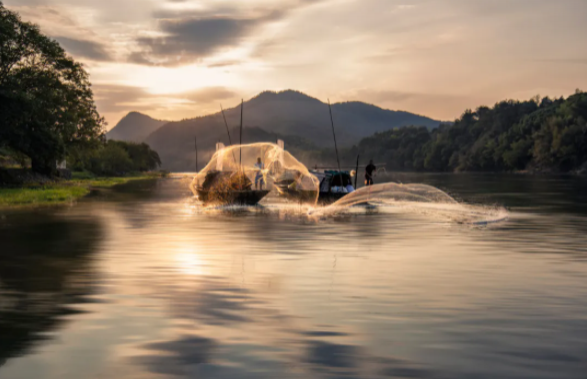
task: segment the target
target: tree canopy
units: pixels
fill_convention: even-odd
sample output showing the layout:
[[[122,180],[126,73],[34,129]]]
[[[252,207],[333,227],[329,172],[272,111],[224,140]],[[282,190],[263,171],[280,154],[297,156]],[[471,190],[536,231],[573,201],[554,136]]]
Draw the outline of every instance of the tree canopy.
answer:
[[[58,43],[42,34],[36,25],[22,21],[18,14],[6,9],[0,1],[0,147],[6,147],[30,157],[33,171],[50,174],[55,170],[56,161],[65,158],[68,148],[79,145],[97,144],[103,132],[104,120],[99,115],[96,109],[87,73],[81,65],[68,56]]]
[[[393,129],[361,140],[357,151],[361,156],[374,158],[387,163],[388,169],[418,171],[507,171],[530,170],[556,172],[567,172],[578,169],[587,165],[587,94],[578,90],[575,94],[565,99],[536,98],[526,101],[515,101],[511,100],[499,102],[492,108],[483,106],[474,111],[468,110],[451,124],[444,124],[433,130],[415,126]]]
[[[137,143],[113,140],[109,140],[104,144],[90,149],[86,148],[80,149],[71,149],[68,155],[68,161],[70,166],[76,171],[87,171],[97,175],[106,175],[111,176],[128,174],[132,172],[147,171],[155,169],[162,164],[157,152],[153,150],[145,143]]]

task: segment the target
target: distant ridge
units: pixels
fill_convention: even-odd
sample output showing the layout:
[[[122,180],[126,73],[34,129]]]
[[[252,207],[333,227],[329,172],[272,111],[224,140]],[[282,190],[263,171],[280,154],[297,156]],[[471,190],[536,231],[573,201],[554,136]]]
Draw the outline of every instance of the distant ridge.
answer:
[[[319,148],[330,147],[332,143],[332,135],[328,108],[327,104],[317,99],[295,90],[286,90],[281,92],[264,91],[244,103],[244,127],[255,127],[254,135],[260,138],[271,136],[283,136],[287,140],[297,136]],[[224,122],[220,113],[165,124],[154,131],[145,141],[160,154],[164,168],[176,171],[191,170],[195,169],[194,137],[197,136],[200,153],[209,155],[199,157],[200,162],[210,155],[216,142],[221,141],[228,145]],[[332,109],[339,146],[351,146],[358,143],[362,138],[398,127],[412,125],[434,128],[439,125],[440,121],[407,112],[387,110],[373,105],[357,101],[332,104]],[[225,111],[227,121],[231,129],[240,124],[240,104]],[[242,138],[249,142],[254,142],[246,135]],[[237,136],[233,136],[233,142],[237,141]]]
[[[120,120],[114,128],[109,131],[106,135],[108,139],[128,141],[131,142],[143,142],[152,133],[163,125],[168,123],[168,121],[154,119],[147,115],[137,112],[130,112]]]

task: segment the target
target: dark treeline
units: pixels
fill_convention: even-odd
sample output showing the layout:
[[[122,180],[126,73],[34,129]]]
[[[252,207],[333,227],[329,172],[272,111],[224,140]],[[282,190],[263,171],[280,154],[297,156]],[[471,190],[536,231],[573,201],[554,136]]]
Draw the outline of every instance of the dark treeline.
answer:
[[[87,171],[96,175],[105,175],[110,176],[123,175],[134,172],[154,170],[161,165],[159,155],[146,144],[121,141],[110,140],[105,143],[90,149],[72,149],[68,155],[68,163],[74,171]]]
[[[413,126],[394,129],[365,138],[356,146],[342,151],[345,166],[352,165],[357,154],[361,155],[363,164],[370,158],[386,164],[389,170],[447,172],[474,171],[514,171],[527,170],[539,172],[570,172],[587,167],[587,93],[578,91],[566,99],[534,98],[527,101],[502,101],[491,108],[483,106],[474,111],[468,110],[452,124],[444,124],[434,130]],[[333,150],[315,151],[304,159],[309,165],[313,165],[312,161],[333,163]]]
[[[5,8],[0,0],[0,158],[0,162],[16,162],[24,166],[30,166],[33,171],[49,176],[57,174],[57,162],[67,159],[68,165],[76,170],[86,170],[98,175],[112,175],[154,169],[161,163],[158,155],[145,144],[137,144],[114,141],[105,142],[104,131],[105,122],[96,110],[88,74],[80,63],[74,61],[57,42],[43,35],[36,25],[22,21],[18,14]]]

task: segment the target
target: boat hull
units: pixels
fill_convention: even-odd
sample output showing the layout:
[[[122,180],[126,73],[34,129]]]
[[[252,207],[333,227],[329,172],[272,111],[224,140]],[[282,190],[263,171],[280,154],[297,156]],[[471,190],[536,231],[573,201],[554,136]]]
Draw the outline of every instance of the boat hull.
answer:
[[[308,203],[313,204],[316,200],[316,191],[303,190],[283,189],[279,189],[279,195],[291,201],[302,203]],[[321,205],[327,205],[335,202],[344,197],[347,193],[319,192],[318,195],[317,203]]]
[[[349,193],[342,193],[324,192],[320,192],[319,195],[318,200],[318,204],[325,205],[331,204],[339,200]]]
[[[206,205],[229,205],[252,206],[258,204],[263,198],[269,194],[270,190],[260,190],[228,191],[224,192],[218,191],[209,191],[198,189],[196,190],[198,199]]]

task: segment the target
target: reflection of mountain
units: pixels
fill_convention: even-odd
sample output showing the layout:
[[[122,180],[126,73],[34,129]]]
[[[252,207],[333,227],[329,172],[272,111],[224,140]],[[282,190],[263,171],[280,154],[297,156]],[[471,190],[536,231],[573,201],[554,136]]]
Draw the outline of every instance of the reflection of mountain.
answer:
[[[64,221],[48,215],[28,214],[21,224],[18,219],[12,221],[10,227],[0,227],[0,240],[2,244],[0,251],[0,335],[0,366],[9,358],[23,355],[37,343],[47,338],[44,334],[59,327],[63,317],[76,311],[69,306],[86,301],[84,297],[90,293],[92,284],[89,275],[90,255],[101,236],[101,229],[97,222],[73,220]]]
[[[332,138],[328,106],[319,100],[296,91],[264,92],[244,103],[244,126],[252,126],[257,129],[247,129],[244,134],[244,142],[263,141],[272,141],[280,136],[285,139],[287,144],[314,145],[322,148],[331,146]],[[210,152],[218,140],[228,144],[224,122],[221,113],[170,123],[158,128],[145,141],[160,154],[165,168],[178,171],[195,169],[194,139],[197,135],[200,152],[205,151]],[[438,126],[439,122],[429,118],[405,112],[387,110],[361,102],[334,103],[332,109],[334,120],[336,124],[337,138],[341,146],[349,146],[357,143],[361,138],[369,136],[375,133],[406,125],[418,125],[432,128]],[[225,111],[226,118],[231,129],[240,124],[240,106]],[[238,134],[233,130],[232,143],[238,142]]]
[[[150,134],[163,125],[167,123],[167,121],[160,120],[156,120],[146,115],[136,112],[131,112],[118,122],[116,126],[107,133],[107,138],[110,139],[134,142],[143,142]]]

